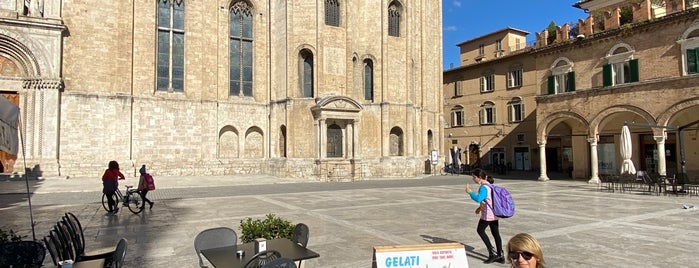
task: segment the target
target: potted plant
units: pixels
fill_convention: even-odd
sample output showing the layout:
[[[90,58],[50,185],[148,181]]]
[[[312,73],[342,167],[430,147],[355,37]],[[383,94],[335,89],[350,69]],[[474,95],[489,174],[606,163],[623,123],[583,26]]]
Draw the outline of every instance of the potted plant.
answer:
[[[268,240],[279,238],[284,238],[291,239],[293,234],[294,224],[271,213],[266,215],[266,219],[257,219],[247,218],[240,221],[241,236],[239,237],[243,243],[253,242],[257,238],[264,238]]]

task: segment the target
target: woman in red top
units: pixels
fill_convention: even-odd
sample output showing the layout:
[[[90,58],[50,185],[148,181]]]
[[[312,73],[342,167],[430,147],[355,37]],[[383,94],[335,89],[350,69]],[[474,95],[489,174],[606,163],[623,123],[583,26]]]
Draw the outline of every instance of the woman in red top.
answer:
[[[118,188],[118,180],[122,180],[126,178],[120,171],[118,162],[114,161],[109,161],[108,168],[105,172],[102,178],[103,182],[103,193],[107,196],[108,202],[109,213],[113,214],[117,213],[119,209],[115,202],[115,198],[116,192]]]

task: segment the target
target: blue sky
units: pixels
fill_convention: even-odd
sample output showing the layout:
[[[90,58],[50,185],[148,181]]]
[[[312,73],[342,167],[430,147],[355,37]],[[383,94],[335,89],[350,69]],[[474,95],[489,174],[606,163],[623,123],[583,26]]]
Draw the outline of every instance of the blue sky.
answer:
[[[511,27],[529,32],[527,36],[527,44],[533,43],[537,32],[541,32],[553,21],[556,25],[560,26],[567,22],[573,22],[577,24],[578,19],[585,19],[588,15],[583,10],[573,7],[577,0],[540,0],[526,1],[504,0],[500,1],[494,0],[442,0],[443,16],[443,70],[451,69],[450,64],[458,68],[459,56],[459,50],[457,44],[507,27]]]

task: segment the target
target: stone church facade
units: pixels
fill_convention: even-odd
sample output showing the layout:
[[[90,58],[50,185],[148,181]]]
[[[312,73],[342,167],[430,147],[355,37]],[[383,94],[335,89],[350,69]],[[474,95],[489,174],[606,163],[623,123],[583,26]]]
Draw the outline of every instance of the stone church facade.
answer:
[[[20,106],[23,149],[18,156],[5,156],[4,169],[16,172],[26,166],[42,176],[100,176],[109,160],[118,160],[126,175],[133,175],[143,163],[157,175],[200,175],[265,174],[323,181],[349,181],[374,177],[415,176],[425,173],[428,154],[442,142],[441,3],[432,1],[341,1],[337,0],[271,1],[198,1],[176,0],[124,1],[0,0],[0,36],[3,71],[0,77],[0,91]]]

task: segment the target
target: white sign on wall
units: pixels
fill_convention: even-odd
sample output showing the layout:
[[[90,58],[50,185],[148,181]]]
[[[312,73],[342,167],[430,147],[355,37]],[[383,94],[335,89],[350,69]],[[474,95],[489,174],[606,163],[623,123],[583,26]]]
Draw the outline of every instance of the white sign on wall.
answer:
[[[460,243],[439,243],[435,244],[415,245],[381,246],[374,246],[373,268],[416,268],[437,267],[468,268],[468,263],[464,245]]]
[[[438,154],[437,150],[432,150],[431,153],[431,164],[434,165],[438,164]]]

